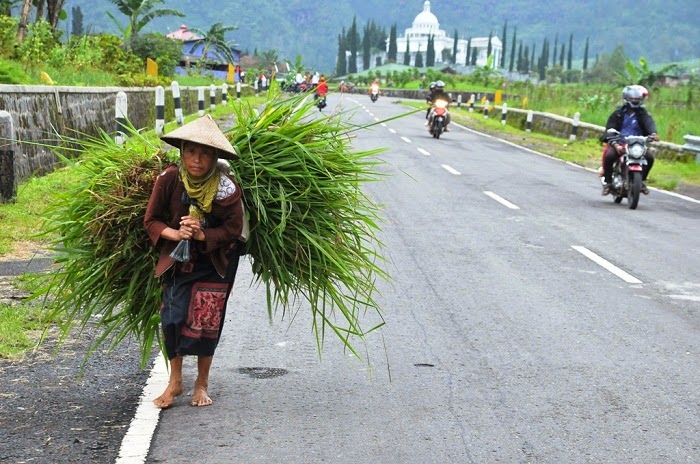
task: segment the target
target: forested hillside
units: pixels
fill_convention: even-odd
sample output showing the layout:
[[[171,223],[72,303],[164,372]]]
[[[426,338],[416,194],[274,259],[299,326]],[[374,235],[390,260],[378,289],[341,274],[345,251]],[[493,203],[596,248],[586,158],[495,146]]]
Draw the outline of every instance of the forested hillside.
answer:
[[[567,40],[571,33],[574,38],[574,60],[582,58],[586,39],[590,38],[590,57],[611,52],[621,43],[632,60],[643,56],[653,63],[690,60],[700,57],[700,10],[697,0],[676,0],[656,1],[620,0],[613,2],[606,0],[537,0],[529,2],[518,0],[432,0],[431,9],[449,36],[458,30],[460,37],[502,35],[504,21],[508,20],[508,34],[506,46],[510,46],[513,31],[517,30],[517,39],[539,51],[545,38],[553,42],[556,37]],[[337,54],[338,34],[349,27],[356,16],[359,31],[371,20],[388,31],[396,23],[399,36],[410,26],[415,16],[422,11],[424,0],[337,0],[330,2],[299,0],[266,0],[254,1],[228,0],[166,0],[160,7],[176,9],[186,14],[186,18],[171,17],[154,20],[145,30],[165,33],[177,29],[181,24],[206,30],[214,23],[221,22],[226,25],[236,25],[239,29],[227,35],[244,51],[277,49],[280,57],[293,61],[296,55],[302,55],[304,64],[329,72],[334,69]],[[72,8],[79,6],[83,14],[84,29],[88,31],[118,33],[118,29],[104,12],[109,11],[126,25],[126,19],[109,0],[67,0],[64,7],[69,16],[64,28],[69,29]]]

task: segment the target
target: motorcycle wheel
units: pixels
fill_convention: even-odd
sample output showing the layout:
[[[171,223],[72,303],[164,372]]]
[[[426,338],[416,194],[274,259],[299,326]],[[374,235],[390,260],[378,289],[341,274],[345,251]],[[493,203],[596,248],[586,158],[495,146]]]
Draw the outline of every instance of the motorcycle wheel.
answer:
[[[443,131],[443,125],[442,121],[438,121],[435,126],[436,126],[434,130],[434,137],[438,139],[439,139],[441,134]]]
[[[630,209],[636,209],[639,199],[641,190],[642,182],[641,173],[636,171],[631,173],[630,185],[628,193],[628,203]]]

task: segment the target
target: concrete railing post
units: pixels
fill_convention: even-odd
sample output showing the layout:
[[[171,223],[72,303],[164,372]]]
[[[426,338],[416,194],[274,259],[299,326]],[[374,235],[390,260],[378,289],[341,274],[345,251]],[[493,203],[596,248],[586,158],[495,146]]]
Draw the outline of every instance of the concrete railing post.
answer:
[[[507,103],[503,103],[502,108],[501,123],[502,125],[506,125],[507,111]]]
[[[575,141],[577,137],[578,130],[580,122],[580,113],[576,112],[573,119],[570,137],[569,138],[570,141]]]
[[[241,85],[240,80],[238,83],[237,81],[236,88],[237,98],[240,102],[241,96]]]
[[[461,108],[462,102],[462,94],[459,94],[457,98],[457,107],[460,108]]]
[[[226,106],[228,102],[228,85],[225,83],[223,83],[222,86],[222,105]]]
[[[164,109],[165,99],[164,88],[161,86],[157,86],[155,90],[156,117],[155,122],[155,132],[157,136],[163,134],[165,122],[165,107]]]
[[[0,200],[4,203],[13,201],[16,196],[14,164],[14,156],[16,143],[15,132],[12,117],[9,112],[2,110],[0,113]]]
[[[526,121],[526,132],[530,133],[532,129],[533,119],[534,112],[530,109],[527,114]]]
[[[173,81],[171,85],[174,102],[174,106],[175,118],[178,125],[182,126],[184,122],[182,107],[181,101],[179,84],[177,81]]]
[[[485,103],[483,109],[483,114],[485,119],[487,119],[489,116],[489,107],[490,105],[489,100],[485,100]]]
[[[476,95],[472,94],[471,95],[469,103],[469,112],[473,112],[474,108],[475,96]]]
[[[210,97],[210,111],[214,111],[216,107],[216,87],[213,83],[210,86],[210,93],[209,91]]]
[[[204,109],[204,89],[205,88],[201,87],[198,90],[198,113],[200,117],[204,115],[205,114]]]
[[[116,99],[115,112],[116,131],[115,142],[119,144],[125,143],[126,137],[128,108],[127,95],[123,90],[117,93]]]

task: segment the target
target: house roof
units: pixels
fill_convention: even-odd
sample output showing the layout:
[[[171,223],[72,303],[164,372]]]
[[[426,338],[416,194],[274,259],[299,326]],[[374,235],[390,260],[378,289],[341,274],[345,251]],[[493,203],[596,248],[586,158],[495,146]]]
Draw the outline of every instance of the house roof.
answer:
[[[198,40],[201,38],[188,30],[186,25],[182,24],[178,30],[166,34],[166,37],[173,39],[186,41],[191,40]]]

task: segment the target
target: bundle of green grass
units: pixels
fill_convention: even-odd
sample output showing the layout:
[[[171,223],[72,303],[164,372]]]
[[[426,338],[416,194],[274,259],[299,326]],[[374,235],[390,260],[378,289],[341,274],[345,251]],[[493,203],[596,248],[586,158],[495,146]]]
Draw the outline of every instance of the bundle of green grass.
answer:
[[[382,268],[382,244],[378,238],[380,207],[362,191],[365,183],[380,180],[377,154],[382,150],[354,151],[351,145],[350,127],[339,117],[317,117],[313,103],[301,98],[284,99],[278,96],[259,111],[244,105],[235,107],[235,126],[226,132],[241,158],[229,163],[243,190],[243,200],[249,218],[250,235],[246,244],[247,258],[256,281],[266,286],[268,317],[296,308],[305,301],[311,311],[313,331],[320,354],[326,332],[330,330],[359,358],[354,342],[384,324],[374,297],[376,280],[389,278]],[[48,283],[37,294],[44,295],[53,319],[61,321],[64,337],[74,328],[96,323],[103,329],[92,350],[108,341],[111,348],[131,334],[139,340],[144,364],[148,360],[155,343],[160,343],[159,314],[162,287],[153,274],[157,257],[144,229],[143,216],[156,177],[168,163],[177,161],[177,149],[163,153],[159,139],[132,131],[126,145],[116,144],[108,134],[81,142],[80,156],[58,153],[80,179],[76,187],[61,195],[46,214],[46,233],[58,258]]]

